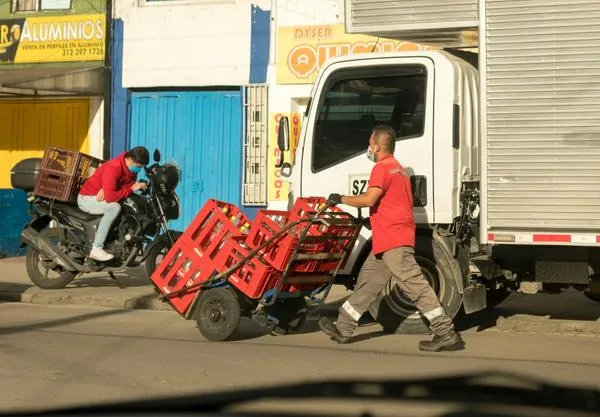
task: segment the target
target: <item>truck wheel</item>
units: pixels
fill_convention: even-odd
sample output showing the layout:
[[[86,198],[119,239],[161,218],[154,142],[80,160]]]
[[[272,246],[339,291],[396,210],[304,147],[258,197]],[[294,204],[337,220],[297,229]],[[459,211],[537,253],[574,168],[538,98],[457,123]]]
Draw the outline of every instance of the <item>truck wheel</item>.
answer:
[[[201,334],[207,339],[211,341],[224,341],[230,338],[234,334],[238,327],[241,317],[241,312],[239,300],[233,290],[229,288],[213,288],[200,295],[196,309],[196,319],[198,328]]]
[[[433,288],[449,316],[454,319],[462,304],[462,298],[457,285],[457,279],[462,280],[462,277],[456,277],[457,273],[450,262],[457,262],[431,238],[423,239],[418,238],[415,253],[415,257],[423,272],[424,276]],[[414,303],[399,290],[394,277],[371,306],[369,311],[375,320],[383,327],[384,331],[391,333],[407,333],[418,334],[429,333],[428,325],[426,321],[417,310]]]
[[[283,299],[277,300],[272,306],[264,307],[265,311],[268,315],[276,318],[279,320],[278,324],[274,327],[272,332],[276,335],[284,335],[293,333],[297,331],[303,326],[306,321],[307,315],[307,305],[304,297],[294,297],[296,298]]]

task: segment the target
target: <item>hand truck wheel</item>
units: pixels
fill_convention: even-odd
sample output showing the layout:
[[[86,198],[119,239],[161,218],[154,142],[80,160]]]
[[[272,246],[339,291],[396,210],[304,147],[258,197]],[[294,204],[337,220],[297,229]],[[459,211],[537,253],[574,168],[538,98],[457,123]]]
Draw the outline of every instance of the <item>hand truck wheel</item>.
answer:
[[[238,327],[240,321],[241,315],[240,303],[233,289],[229,288],[213,288],[208,290],[203,294],[199,298],[195,313],[198,328],[201,334],[207,339],[211,341],[224,341],[230,338],[234,334]]]

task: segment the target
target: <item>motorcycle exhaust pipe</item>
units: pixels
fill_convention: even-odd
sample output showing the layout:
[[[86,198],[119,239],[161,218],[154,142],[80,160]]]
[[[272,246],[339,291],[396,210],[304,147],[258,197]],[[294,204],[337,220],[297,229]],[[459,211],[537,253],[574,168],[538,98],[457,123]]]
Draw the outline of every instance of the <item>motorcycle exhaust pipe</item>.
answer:
[[[41,235],[33,228],[29,227],[22,231],[22,238],[33,248],[37,251],[51,258],[55,262],[67,270],[73,272],[83,272],[83,268],[82,268],[72,261],[69,257],[62,253],[58,247],[46,237]]]

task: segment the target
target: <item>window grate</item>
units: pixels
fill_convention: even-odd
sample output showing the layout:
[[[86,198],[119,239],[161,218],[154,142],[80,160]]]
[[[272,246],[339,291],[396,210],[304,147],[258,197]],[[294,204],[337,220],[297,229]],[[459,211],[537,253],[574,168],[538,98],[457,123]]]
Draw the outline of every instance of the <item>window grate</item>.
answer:
[[[249,206],[263,206],[267,204],[267,172],[268,128],[268,89],[267,85],[262,84],[248,85],[244,89],[244,103],[245,109],[246,129],[244,141],[244,162],[243,204]]]

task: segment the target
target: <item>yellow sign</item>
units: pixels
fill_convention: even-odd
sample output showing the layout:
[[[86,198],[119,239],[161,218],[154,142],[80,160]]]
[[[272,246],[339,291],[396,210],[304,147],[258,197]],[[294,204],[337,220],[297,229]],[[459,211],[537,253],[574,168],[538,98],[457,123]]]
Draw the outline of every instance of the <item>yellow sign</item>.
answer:
[[[105,15],[101,14],[91,15],[43,16],[27,17],[9,20],[0,20],[0,63],[36,63],[61,62],[103,61],[105,56],[105,46],[106,26]]]
[[[274,166],[279,159],[281,153],[277,145],[277,140],[279,128],[279,124],[281,117],[288,116],[290,124],[290,138],[291,142],[290,151],[284,153],[284,161],[295,165],[295,154],[300,136],[301,122],[301,113],[272,113],[270,117],[269,149],[271,150],[268,166],[268,189],[269,201],[276,201],[287,200],[289,189],[289,184],[282,179],[280,169]]]
[[[327,59],[339,56],[373,52],[389,52],[413,50],[436,49],[430,46],[362,35],[354,35],[346,34],[344,24],[339,25],[279,27],[277,42],[277,84],[296,84],[313,83],[320,69]]]

